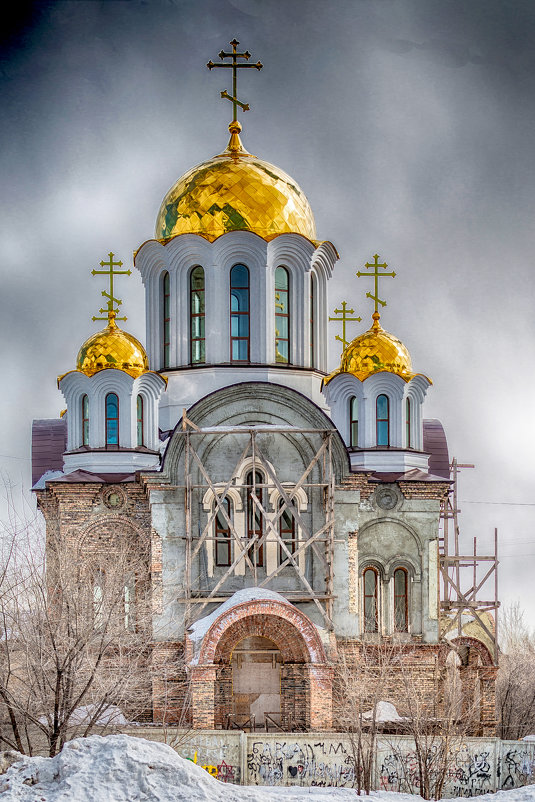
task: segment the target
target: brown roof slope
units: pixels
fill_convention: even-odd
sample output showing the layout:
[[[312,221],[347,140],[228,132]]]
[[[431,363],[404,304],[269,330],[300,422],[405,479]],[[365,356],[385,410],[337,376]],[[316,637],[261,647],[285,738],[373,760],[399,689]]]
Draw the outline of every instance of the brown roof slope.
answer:
[[[449,458],[447,442],[445,433],[441,423],[435,419],[423,420],[423,450],[430,455],[429,462],[429,473],[450,480]]]
[[[66,450],[67,442],[67,422],[65,418],[55,419],[34,420],[32,424],[32,487],[47,470],[58,471],[63,470],[63,454]]]

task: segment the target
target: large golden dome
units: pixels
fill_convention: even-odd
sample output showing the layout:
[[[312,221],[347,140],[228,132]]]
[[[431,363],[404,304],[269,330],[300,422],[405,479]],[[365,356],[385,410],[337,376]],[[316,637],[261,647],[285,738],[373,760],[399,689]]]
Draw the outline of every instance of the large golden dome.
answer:
[[[104,369],[113,368],[124,371],[135,379],[149,370],[147,355],[142,345],[136,338],[120,329],[115,322],[115,313],[110,313],[110,319],[107,327],[91,336],[81,347],[77,357],[77,370],[91,376]]]
[[[179,179],[166,195],[158,213],[155,237],[159,240],[167,240],[180,234],[191,233],[198,234],[211,241],[228,231],[241,230],[253,231],[267,241],[283,233],[299,233],[311,240],[316,240],[315,222],[308,200],[294,180],[280,169],[246,152],[239,139],[240,123],[234,122],[229,127],[231,137],[227,149],[221,154],[191,169]]]
[[[372,328],[355,338],[345,349],[342,354],[340,367],[333,372],[324,381],[324,385],[340,373],[351,373],[362,381],[375,373],[383,371],[398,375],[408,383],[416,374],[412,371],[412,364],[410,355],[406,347],[398,338],[386,331],[380,325],[378,312],[372,315],[374,321]]]

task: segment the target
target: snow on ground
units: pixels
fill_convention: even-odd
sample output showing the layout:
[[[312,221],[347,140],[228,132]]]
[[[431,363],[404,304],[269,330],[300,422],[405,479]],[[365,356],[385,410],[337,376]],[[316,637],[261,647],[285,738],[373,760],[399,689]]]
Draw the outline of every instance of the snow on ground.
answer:
[[[169,746],[125,735],[93,736],[83,739],[72,740],[55,758],[23,757],[0,776],[0,802],[276,802],[282,799],[286,802],[354,802],[358,798],[354,789],[306,788],[269,788],[254,786],[241,787],[224,784],[213,778],[202,768],[182,758]],[[535,802],[535,785],[478,797],[483,802]],[[418,802],[421,798],[410,795],[385,792],[359,797],[364,802]]]

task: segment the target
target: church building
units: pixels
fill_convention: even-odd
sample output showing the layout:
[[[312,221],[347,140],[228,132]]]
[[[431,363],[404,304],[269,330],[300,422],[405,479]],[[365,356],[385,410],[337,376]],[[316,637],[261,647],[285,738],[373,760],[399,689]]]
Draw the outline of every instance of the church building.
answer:
[[[451,648],[460,656],[461,688],[479,707],[474,734],[494,734],[494,659],[484,642],[473,637],[444,642],[440,635],[439,526],[442,506],[451,488],[447,442],[440,422],[425,419],[424,404],[432,380],[414,369],[407,346],[382,327],[380,295],[388,267],[381,255],[362,254],[362,283],[368,291],[370,319],[365,331],[348,343],[345,338],[346,304],[338,312],[344,325],[340,365],[330,373],[327,362],[329,283],[339,257],[334,244],[317,236],[312,208],[298,184],[285,171],[246,151],[241,140],[235,77],[240,66],[256,67],[234,42],[210,68],[233,67],[233,114],[227,148],[179,177],[166,194],[157,215],[155,234],[135,251],[134,265],[141,275],[146,299],[146,346],[121,328],[113,285],[125,271],[112,253],[96,272],[110,281],[104,328],[82,344],[74,366],[57,379],[67,410],[59,419],[33,422],[33,479],[35,496],[46,521],[47,535],[72,545],[94,568],[95,594],[119,543],[140,556],[125,582],[125,626],[135,626],[135,604],[149,605],[151,681],[145,705],[153,721],[188,722],[195,728],[260,727],[307,731],[336,730],[341,701],[335,692],[337,667],[342,659],[358,673],[361,648],[394,648],[428,690],[430,708],[437,704]],[[403,714],[403,697],[394,690],[391,700]]]

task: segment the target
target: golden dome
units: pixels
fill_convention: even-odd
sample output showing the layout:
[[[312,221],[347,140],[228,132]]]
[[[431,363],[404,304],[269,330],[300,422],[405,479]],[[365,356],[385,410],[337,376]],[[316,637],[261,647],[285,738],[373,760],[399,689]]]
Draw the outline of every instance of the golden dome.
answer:
[[[136,338],[120,329],[115,322],[115,312],[109,312],[109,322],[106,328],[92,335],[81,347],[77,357],[77,370],[91,376],[104,369],[113,368],[124,371],[135,379],[149,370],[147,355],[142,345]]]
[[[380,313],[374,313],[372,317],[374,321],[372,328],[354,339],[345,349],[342,354],[340,367],[323,380],[326,385],[334,376],[340,373],[351,373],[362,381],[375,373],[383,371],[396,374],[408,382],[417,374],[413,373],[410,354],[405,346],[398,338],[382,329],[379,323]]]
[[[243,147],[239,138],[240,124],[236,121],[229,126],[231,136],[227,149],[221,154],[191,169],[179,179],[166,195],[158,213],[155,237],[160,240],[166,240],[178,235],[188,233],[200,234],[211,242],[224,233],[235,230],[253,231],[267,241],[283,233],[299,233],[311,240],[317,239],[314,218],[307,198],[293,179],[280,169],[248,153]]]

